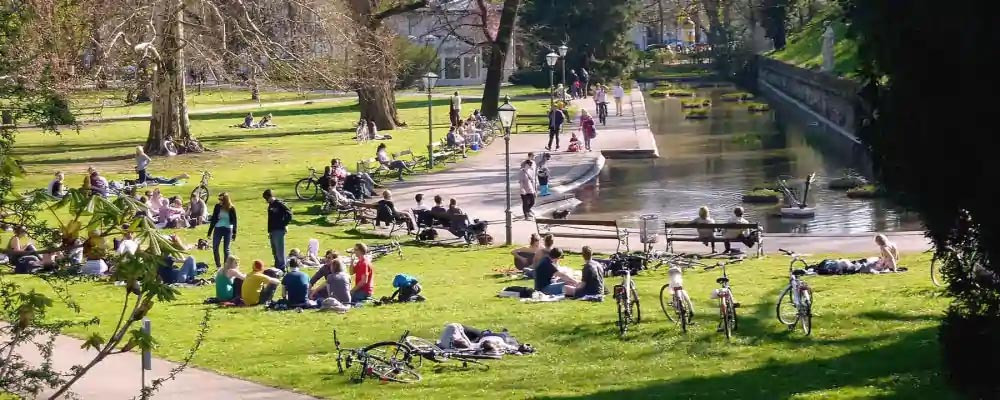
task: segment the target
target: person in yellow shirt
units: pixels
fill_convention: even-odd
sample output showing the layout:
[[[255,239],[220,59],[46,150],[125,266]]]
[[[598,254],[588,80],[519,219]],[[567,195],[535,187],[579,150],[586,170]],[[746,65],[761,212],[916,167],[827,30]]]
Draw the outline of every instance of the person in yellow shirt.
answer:
[[[253,272],[247,276],[243,283],[241,290],[241,296],[245,306],[252,306],[265,303],[271,300],[280,281],[264,274],[264,266],[261,260],[254,260],[253,265]]]

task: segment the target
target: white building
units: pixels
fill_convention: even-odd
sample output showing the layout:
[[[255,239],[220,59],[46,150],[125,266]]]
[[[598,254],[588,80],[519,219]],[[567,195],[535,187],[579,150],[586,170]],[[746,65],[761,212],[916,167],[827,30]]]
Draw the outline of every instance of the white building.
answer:
[[[440,61],[439,71],[435,71],[440,77],[438,86],[472,85],[485,83],[487,68],[482,46],[476,46],[471,43],[485,43],[485,37],[482,31],[480,12],[476,2],[472,0],[441,0],[431,7],[391,17],[385,24],[394,28],[399,35],[409,38],[412,42],[435,47]],[[504,81],[515,70],[514,40],[512,39],[504,70]],[[498,23],[501,5],[492,5],[495,18],[490,18],[494,23]]]

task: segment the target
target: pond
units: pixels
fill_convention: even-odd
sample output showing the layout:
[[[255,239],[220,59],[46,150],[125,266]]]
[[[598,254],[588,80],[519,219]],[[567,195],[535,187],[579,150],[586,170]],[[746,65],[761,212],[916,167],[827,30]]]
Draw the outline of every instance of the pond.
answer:
[[[610,160],[595,181],[578,189],[575,194],[581,203],[573,212],[574,216],[595,219],[616,219],[634,227],[641,214],[658,214],[661,220],[682,221],[694,219],[700,206],[707,206],[717,221],[726,221],[731,215],[734,207],[743,206],[748,220],[762,222],[766,232],[842,234],[881,231],[919,230],[921,226],[917,216],[903,211],[885,199],[850,199],[844,192],[827,189],[827,183],[849,171],[864,174],[868,169],[868,157],[854,143],[834,132],[828,131],[795,111],[772,104],[773,112],[749,113],[745,103],[721,101],[720,95],[738,90],[722,83],[720,87],[696,88],[697,96],[712,99],[708,120],[686,119],[679,98],[646,99],[648,118],[656,140],[661,158],[648,160]],[[756,187],[775,184],[779,177],[795,177],[799,182],[810,173],[816,173],[816,181],[809,191],[809,204],[818,207],[815,217],[807,219],[791,219],[778,216],[778,205],[742,204],[741,194]]]

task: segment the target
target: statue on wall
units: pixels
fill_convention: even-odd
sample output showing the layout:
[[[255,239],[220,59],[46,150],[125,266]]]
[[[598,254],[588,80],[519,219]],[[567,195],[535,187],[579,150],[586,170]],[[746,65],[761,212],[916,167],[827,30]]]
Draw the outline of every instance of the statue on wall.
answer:
[[[835,62],[834,58],[835,34],[830,22],[826,22],[826,29],[822,36],[822,61],[821,72],[832,73],[834,69]]]

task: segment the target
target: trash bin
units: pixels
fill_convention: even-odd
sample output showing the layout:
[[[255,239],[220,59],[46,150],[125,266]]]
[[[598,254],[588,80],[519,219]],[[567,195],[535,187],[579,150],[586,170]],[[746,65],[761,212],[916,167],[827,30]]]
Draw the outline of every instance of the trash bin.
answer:
[[[653,244],[658,242],[659,216],[656,214],[645,214],[640,216],[640,242],[644,244]]]
[[[7,109],[3,109],[5,110],[0,110],[0,125],[14,125],[14,119],[12,111]]]

